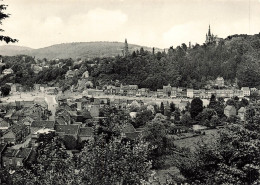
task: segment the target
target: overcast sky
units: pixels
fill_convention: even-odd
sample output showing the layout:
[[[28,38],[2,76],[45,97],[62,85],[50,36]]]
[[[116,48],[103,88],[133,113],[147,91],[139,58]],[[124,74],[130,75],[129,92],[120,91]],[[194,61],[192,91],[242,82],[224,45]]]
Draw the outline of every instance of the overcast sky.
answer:
[[[153,47],[166,48],[184,43],[188,44],[189,41],[200,44],[204,42],[209,23],[210,23],[212,32],[222,38],[232,34],[255,34],[260,32],[260,0],[4,0],[3,3],[9,5],[6,12],[11,14],[10,18],[3,21],[2,28],[6,30],[4,34],[17,38],[19,41],[18,45],[39,48],[55,44],[71,42],[106,41],[116,41],[123,42],[126,37],[129,43]]]

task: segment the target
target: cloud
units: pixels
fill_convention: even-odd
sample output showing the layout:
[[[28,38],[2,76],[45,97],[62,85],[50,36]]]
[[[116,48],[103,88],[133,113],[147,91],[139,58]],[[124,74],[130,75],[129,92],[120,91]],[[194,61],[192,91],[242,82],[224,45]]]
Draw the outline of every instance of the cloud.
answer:
[[[7,31],[6,33],[18,39],[22,45],[26,45],[35,48],[48,46],[52,44],[58,44],[64,42],[75,42],[96,41],[100,41],[107,40],[116,41],[115,35],[116,37],[115,31],[122,30],[123,33],[124,25],[128,21],[128,16],[119,10],[108,10],[100,8],[96,8],[90,10],[85,13],[77,12],[66,17],[62,17],[57,14],[50,14],[45,17],[41,17],[35,14],[33,17],[29,14],[26,14],[22,17],[18,15],[22,12],[18,12],[7,21],[5,22],[4,27]]]
[[[123,13],[119,10],[107,10],[99,8],[95,8],[97,9],[91,10],[85,14],[77,14],[72,16],[69,20],[69,25],[82,29],[89,32],[91,31],[96,33],[98,32],[102,32],[103,33],[116,30],[121,26],[127,21],[127,15]]]
[[[166,46],[173,46],[175,47],[184,43],[188,44],[191,40],[192,44],[195,44],[195,42],[203,42],[205,38],[205,35],[207,31],[207,22],[206,24],[201,22],[188,22],[190,23],[175,25],[173,26],[167,31],[162,34],[163,41],[163,45]],[[205,32],[200,31],[202,30],[205,30]]]

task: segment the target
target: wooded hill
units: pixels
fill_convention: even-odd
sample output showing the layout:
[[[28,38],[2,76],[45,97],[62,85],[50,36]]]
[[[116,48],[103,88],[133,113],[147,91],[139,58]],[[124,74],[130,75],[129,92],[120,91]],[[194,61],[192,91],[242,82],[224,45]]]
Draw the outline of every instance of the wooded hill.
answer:
[[[37,58],[41,59],[45,58],[50,60],[58,58],[63,59],[70,58],[74,59],[79,58],[83,58],[106,57],[111,57],[119,55],[122,55],[122,50],[125,44],[121,42],[76,42],[74,43],[66,43],[54,45],[38,49],[34,49],[26,47],[17,46],[11,45],[4,46],[0,46],[0,55],[14,56],[23,54],[24,55],[28,55]],[[131,52],[142,47],[146,50],[152,51],[152,48],[136,45],[130,44],[128,45],[130,53]],[[158,52],[161,49],[157,49]]]
[[[98,57],[86,60],[79,64],[74,59],[64,59],[56,61],[46,61],[45,59],[38,61],[38,63],[45,62],[50,68],[45,69],[37,74],[30,68],[31,64],[37,64],[33,57],[28,57],[23,61],[22,56],[8,57],[4,57],[3,60],[6,64],[6,69],[11,67],[14,71],[14,75],[5,76],[0,83],[12,82],[13,83],[21,83],[24,85],[31,86],[36,83],[49,83],[63,87],[65,85],[76,85],[79,78],[84,71],[88,70],[90,75],[90,80],[92,80],[95,86],[100,86],[108,84],[120,85],[121,84],[137,84],[140,88],[144,87],[153,90],[160,89],[164,85],[178,86],[197,89],[202,88],[206,85],[209,80],[214,80],[219,76],[223,77],[228,84],[233,84],[237,80],[239,87],[245,86],[252,87],[256,87],[260,88],[260,34],[251,36],[245,35],[236,35],[230,36],[218,43],[198,45],[189,48],[184,44],[175,48],[171,48],[165,52],[155,51],[155,53],[142,48],[131,52],[129,56],[125,57],[121,56],[111,57]],[[73,70],[78,69],[79,73],[72,80],[65,80],[65,75],[69,68]],[[123,43],[116,43],[119,48],[123,48]],[[63,63],[63,65],[57,66],[58,63]],[[61,46],[65,49],[66,44]],[[107,46],[112,43],[106,43]],[[97,50],[96,53],[101,51]]]

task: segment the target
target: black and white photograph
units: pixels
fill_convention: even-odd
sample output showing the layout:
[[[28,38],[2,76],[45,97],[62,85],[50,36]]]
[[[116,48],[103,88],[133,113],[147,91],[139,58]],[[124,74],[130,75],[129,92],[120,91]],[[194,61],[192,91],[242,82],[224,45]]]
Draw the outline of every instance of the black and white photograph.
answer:
[[[0,0],[0,185],[260,185],[260,0]]]

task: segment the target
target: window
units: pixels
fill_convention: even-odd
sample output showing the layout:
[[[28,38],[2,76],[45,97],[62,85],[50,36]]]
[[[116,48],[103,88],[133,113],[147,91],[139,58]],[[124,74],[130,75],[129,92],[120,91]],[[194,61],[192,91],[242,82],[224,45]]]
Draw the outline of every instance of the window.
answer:
[[[20,161],[17,161],[17,166],[21,166],[21,165]]]
[[[9,159],[9,163],[12,164],[12,159]]]

